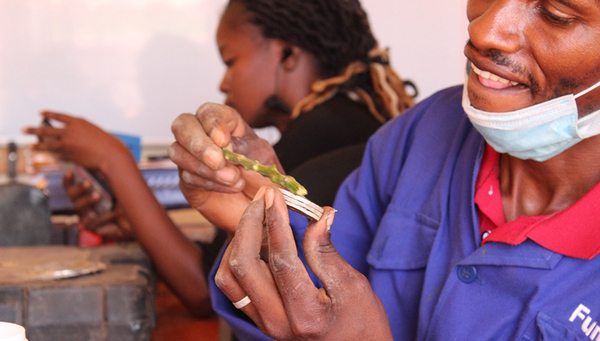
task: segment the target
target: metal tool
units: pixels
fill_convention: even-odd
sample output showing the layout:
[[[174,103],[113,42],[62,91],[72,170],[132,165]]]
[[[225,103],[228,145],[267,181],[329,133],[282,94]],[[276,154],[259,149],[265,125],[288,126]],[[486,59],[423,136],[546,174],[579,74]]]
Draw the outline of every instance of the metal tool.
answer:
[[[302,196],[295,195],[287,190],[283,189],[279,189],[283,195],[287,206],[291,209],[303,215],[312,220],[318,221],[321,217],[323,213],[323,208],[319,206]]]

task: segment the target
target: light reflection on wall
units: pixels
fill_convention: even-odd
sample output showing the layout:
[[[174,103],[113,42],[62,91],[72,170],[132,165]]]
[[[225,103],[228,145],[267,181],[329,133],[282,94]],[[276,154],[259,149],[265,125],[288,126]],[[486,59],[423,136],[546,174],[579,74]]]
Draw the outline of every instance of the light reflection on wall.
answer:
[[[170,139],[170,123],[178,113],[194,111],[204,101],[223,101],[217,89],[222,70],[214,40],[214,36],[219,17],[225,5],[225,0],[32,0],[2,0],[0,4],[0,136],[6,139],[19,136],[22,125],[36,125],[39,121],[38,110],[50,109],[85,117],[108,130],[139,134],[149,139]]]

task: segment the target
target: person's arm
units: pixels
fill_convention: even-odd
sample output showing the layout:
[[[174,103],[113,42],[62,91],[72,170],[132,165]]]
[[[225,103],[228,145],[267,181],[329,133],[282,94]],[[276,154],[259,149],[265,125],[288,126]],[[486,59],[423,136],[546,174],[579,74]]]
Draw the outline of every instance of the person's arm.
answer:
[[[170,159],[179,166],[180,188],[189,203],[215,225],[230,232],[234,232],[241,215],[260,186],[271,182],[255,171],[247,171],[241,166],[226,162],[221,147],[226,147],[253,160],[257,160],[265,165],[277,165],[280,171],[283,172],[274,151],[267,141],[260,139],[235,110],[224,105],[212,104],[205,104],[198,109],[196,115],[182,114],[172,123],[172,131],[176,140],[169,150]]]
[[[91,170],[99,171],[107,180],[117,201],[122,208],[133,229],[136,238],[152,259],[160,275],[194,316],[205,317],[212,313],[206,279],[203,274],[202,255],[198,247],[188,240],[174,224],[154,196],[144,179],[128,149],[120,140],[88,122],[82,119],[60,114],[45,112],[44,117],[64,123],[64,128],[41,127],[24,129],[26,133],[34,134],[41,138],[41,142],[33,147],[37,150],[50,151],[59,154],[62,159],[73,161]]]
[[[202,254],[199,248],[184,236],[168,216],[163,208],[154,196],[131,156],[120,153],[103,171],[110,180],[114,194],[130,222],[137,240],[150,255],[160,275],[194,316],[205,317],[212,311],[210,302],[207,283],[203,273]]]
[[[319,340],[393,340],[387,315],[383,306],[372,290],[366,277],[351,267],[336,251],[330,240],[329,226],[333,223],[334,210],[327,207],[320,221],[309,224],[304,237],[303,246],[307,263],[323,284],[323,289],[316,288],[298,256],[293,235],[289,223],[286,206],[281,193],[273,188],[265,187],[259,191],[248,207],[224,256],[215,279],[218,286],[231,301],[237,303],[239,309],[249,316],[267,336],[280,340],[304,339]],[[267,253],[261,252],[265,233],[267,237]],[[265,258],[257,258],[258,253]]]

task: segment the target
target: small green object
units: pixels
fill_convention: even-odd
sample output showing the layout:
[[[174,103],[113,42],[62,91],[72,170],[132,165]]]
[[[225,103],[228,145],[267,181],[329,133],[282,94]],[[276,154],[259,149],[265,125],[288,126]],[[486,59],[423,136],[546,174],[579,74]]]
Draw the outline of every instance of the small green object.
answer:
[[[263,165],[257,161],[251,160],[245,156],[233,152],[226,148],[222,148],[226,160],[238,163],[248,170],[253,170],[270,179],[274,183],[281,185],[294,194],[302,196],[307,195],[307,190],[295,180],[292,176],[284,175],[278,172],[275,165],[267,166]]]

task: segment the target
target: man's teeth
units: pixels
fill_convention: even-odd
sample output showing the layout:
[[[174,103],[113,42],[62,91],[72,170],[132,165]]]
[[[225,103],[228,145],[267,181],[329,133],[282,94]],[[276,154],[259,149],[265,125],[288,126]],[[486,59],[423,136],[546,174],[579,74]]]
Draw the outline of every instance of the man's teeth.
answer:
[[[486,79],[489,79],[493,81],[499,82],[503,84],[509,84],[509,82],[512,86],[516,86],[520,83],[514,81],[510,81],[487,71],[485,71],[478,69],[475,65],[471,63],[472,69],[476,74]]]

